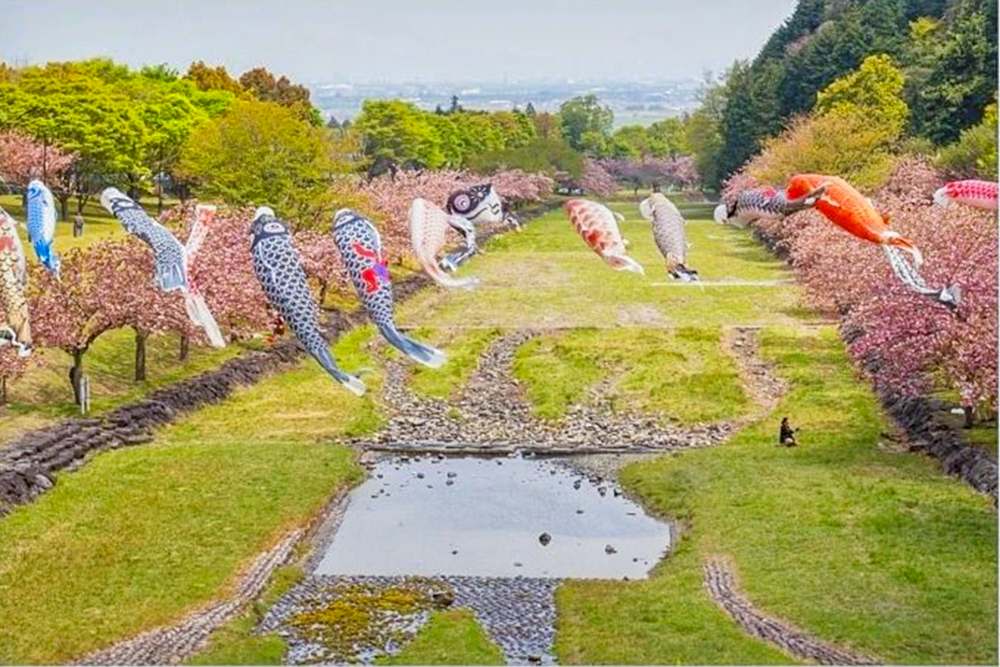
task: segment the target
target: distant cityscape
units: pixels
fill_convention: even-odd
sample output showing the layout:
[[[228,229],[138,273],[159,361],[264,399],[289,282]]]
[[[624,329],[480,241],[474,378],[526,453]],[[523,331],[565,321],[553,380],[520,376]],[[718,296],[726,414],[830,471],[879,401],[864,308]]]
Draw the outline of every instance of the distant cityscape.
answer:
[[[328,117],[334,117],[339,121],[354,118],[360,111],[363,101],[367,99],[402,99],[412,102],[422,109],[433,110],[440,105],[444,110],[450,107],[453,96],[458,96],[462,108],[491,111],[525,109],[529,101],[538,112],[557,111],[561,103],[575,96],[594,93],[614,111],[615,127],[634,124],[647,125],[665,118],[678,116],[695,108],[702,81],[699,77],[684,80],[612,82],[606,83],[587,82],[475,83],[454,82],[449,83],[320,83],[311,85],[313,103]]]

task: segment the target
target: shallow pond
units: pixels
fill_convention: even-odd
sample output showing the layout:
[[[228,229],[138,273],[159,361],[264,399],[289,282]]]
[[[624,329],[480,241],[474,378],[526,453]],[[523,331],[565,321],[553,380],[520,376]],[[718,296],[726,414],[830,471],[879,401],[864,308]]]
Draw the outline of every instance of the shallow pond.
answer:
[[[315,574],[342,575],[394,575],[636,579],[645,577],[670,546],[671,526],[647,515],[640,506],[618,493],[613,484],[592,479],[552,460],[509,458],[424,458],[415,460],[386,460],[377,464],[370,479],[353,491],[341,525],[319,564]]]

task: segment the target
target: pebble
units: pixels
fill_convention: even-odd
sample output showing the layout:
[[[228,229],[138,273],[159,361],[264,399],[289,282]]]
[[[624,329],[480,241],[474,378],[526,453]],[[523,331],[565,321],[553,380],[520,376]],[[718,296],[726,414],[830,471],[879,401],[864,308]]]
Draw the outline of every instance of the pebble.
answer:
[[[518,382],[511,373],[514,354],[519,346],[538,335],[534,330],[519,330],[497,339],[482,355],[478,366],[456,397],[448,401],[415,396],[407,387],[409,367],[400,361],[388,361],[382,397],[391,417],[386,427],[372,438],[355,440],[351,443],[363,449],[369,444],[390,445],[401,443],[444,445],[453,443],[472,448],[503,448],[504,453],[512,454],[520,443],[531,443],[530,456],[537,449],[585,449],[592,452],[605,448],[672,451],[680,449],[715,445],[727,439],[737,425],[733,423],[683,425],[664,416],[619,413],[612,409],[613,377],[592,388],[586,400],[568,410],[567,414],[558,424],[540,420],[534,416]]]

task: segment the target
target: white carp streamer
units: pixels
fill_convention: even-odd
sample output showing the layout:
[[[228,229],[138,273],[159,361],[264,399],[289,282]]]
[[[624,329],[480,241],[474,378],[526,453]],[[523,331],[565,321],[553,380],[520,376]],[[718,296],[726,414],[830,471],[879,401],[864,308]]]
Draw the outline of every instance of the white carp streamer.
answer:
[[[451,288],[473,289],[479,282],[477,278],[456,279],[451,277],[439,265],[438,255],[446,245],[449,230],[455,230],[464,235],[472,225],[458,215],[450,215],[429,201],[421,198],[417,198],[412,201],[408,217],[412,247],[418,262],[431,279],[440,286]]]
[[[196,208],[195,220],[188,238],[184,253],[185,269],[188,280],[188,287],[184,294],[186,311],[191,321],[199,325],[203,330],[212,346],[218,348],[224,348],[226,343],[216,321],[192,276],[191,268],[214,220],[216,210],[216,206],[199,204]]]
[[[683,282],[692,282],[698,280],[697,272],[686,267],[686,221],[675,205],[663,193],[654,193],[639,204],[639,210],[642,217],[652,223],[653,236],[658,248],[665,259],[668,273],[675,278]]]

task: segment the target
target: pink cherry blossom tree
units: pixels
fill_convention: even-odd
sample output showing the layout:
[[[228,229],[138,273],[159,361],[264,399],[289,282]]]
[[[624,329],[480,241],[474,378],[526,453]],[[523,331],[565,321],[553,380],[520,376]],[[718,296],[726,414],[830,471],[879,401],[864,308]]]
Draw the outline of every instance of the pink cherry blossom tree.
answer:
[[[69,180],[71,168],[76,159],[76,155],[64,151],[57,146],[45,144],[15,131],[0,132],[0,178],[9,185],[26,186],[28,182],[34,178],[41,179],[52,188],[54,195],[60,199],[64,219],[71,191]]]
[[[8,401],[8,386],[15,381],[22,377],[30,367],[32,362],[30,358],[19,357],[15,348],[9,346],[0,348],[0,406],[6,405]]]
[[[592,196],[605,197],[614,193],[617,187],[617,183],[614,177],[597,161],[590,158],[585,158],[583,163],[582,174],[580,180],[580,185],[587,194]]]
[[[342,258],[331,233],[323,233],[311,230],[304,230],[294,234],[294,243],[307,276],[318,288],[318,302],[322,307],[330,290],[339,291],[346,289],[349,285],[349,276],[343,263]]]
[[[814,306],[838,313],[850,351],[879,391],[887,395],[920,396],[941,388],[956,391],[969,416],[978,409],[997,411],[997,227],[994,215],[964,207],[939,208],[932,203],[931,195],[941,183],[940,177],[924,162],[914,159],[901,160],[889,182],[871,198],[879,209],[891,215],[891,226],[920,247],[926,260],[920,272],[930,286],[938,287],[957,285],[962,290],[962,302],[953,312],[904,286],[892,273],[880,247],[848,235],[815,211],[805,211],[781,220],[762,220],[752,223],[759,233],[790,260],[806,289],[807,298]],[[743,189],[760,185],[742,173],[729,181],[722,191],[726,202]]]
[[[76,403],[81,403],[81,385],[84,355],[96,339],[108,331],[128,324],[128,305],[123,301],[115,298],[118,288],[114,276],[119,255],[115,243],[106,241],[94,244],[85,250],[72,249],[63,254],[60,280],[36,263],[29,264],[29,306],[36,345],[62,349],[73,357],[70,379]]]

